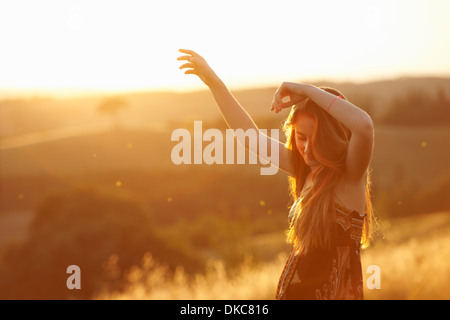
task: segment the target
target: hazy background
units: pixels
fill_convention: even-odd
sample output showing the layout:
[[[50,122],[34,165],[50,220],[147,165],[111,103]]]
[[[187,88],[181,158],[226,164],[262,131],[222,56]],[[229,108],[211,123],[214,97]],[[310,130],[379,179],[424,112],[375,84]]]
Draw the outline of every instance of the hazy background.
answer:
[[[450,299],[445,283],[449,280],[450,235],[450,46],[446,16],[450,8],[449,1],[312,2],[302,1],[188,2],[110,1],[17,1],[0,5],[0,94],[0,297],[11,299],[47,298],[228,299],[272,299],[289,247],[284,243],[289,203],[287,177],[281,170],[276,176],[260,176],[260,165],[173,165],[169,154],[176,143],[169,138],[176,127],[192,130],[194,120],[203,120],[203,128],[227,129],[213,98],[199,80],[178,70],[177,48],[190,48],[202,53],[261,128],[280,128],[288,113],[269,113],[272,95],[283,80],[332,86],[342,91],[348,99],[368,112],[375,122],[375,150],[371,165],[375,211],[380,222],[371,247],[362,253],[364,279],[367,265],[380,265],[382,277],[381,290],[364,290],[368,299]],[[66,268],[72,264],[80,265],[82,290],[68,291]]]

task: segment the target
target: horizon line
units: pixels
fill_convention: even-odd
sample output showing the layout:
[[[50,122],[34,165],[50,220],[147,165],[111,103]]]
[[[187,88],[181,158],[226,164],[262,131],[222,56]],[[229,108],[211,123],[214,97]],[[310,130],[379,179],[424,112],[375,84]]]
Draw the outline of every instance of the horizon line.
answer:
[[[82,88],[66,87],[68,88],[14,88],[0,87],[0,100],[37,99],[55,99],[88,98],[101,96],[124,95],[146,93],[178,93],[182,94],[189,93],[209,91],[205,84],[196,84],[198,85],[149,87],[121,89],[104,89]],[[363,80],[339,79],[328,79],[324,78],[308,79],[302,80],[302,83],[318,84],[321,83],[347,84],[363,85],[373,83],[407,80],[418,79],[432,79],[441,80],[450,79],[450,75],[434,74],[428,75],[401,75],[389,77],[383,77]],[[273,82],[268,81],[265,83],[253,84],[232,84],[226,85],[230,90],[237,91],[242,91],[276,87],[280,85]]]

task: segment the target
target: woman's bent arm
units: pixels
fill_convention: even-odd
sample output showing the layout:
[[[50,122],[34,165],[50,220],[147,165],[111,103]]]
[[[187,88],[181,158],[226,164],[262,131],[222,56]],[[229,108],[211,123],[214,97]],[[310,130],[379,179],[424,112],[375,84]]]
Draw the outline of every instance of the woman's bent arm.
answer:
[[[346,160],[346,177],[355,181],[365,180],[365,174],[369,165],[373,151],[374,129],[371,117],[366,112],[344,99],[338,99],[332,94],[313,86],[307,86],[305,90],[308,97],[321,107],[328,111],[330,115],[348,127],[352,133],[348,149]]]
[[[338,99],[332,94],[317,87],[311,85],[286,82],[282,84],[275,94],[272,104],[272,109],[278,112],[283,108],[287,108],[307,98],[309,98],[326,111],[337,120],[347,126],[352,133],[346,160],[346,174],[348,178],[357,181],[363,179],[371,159],[373,150],[374,130],[372,119],[366,112],[344,99]],[[283,102],[281,99],[287,96],[291,99],[287,102]]]

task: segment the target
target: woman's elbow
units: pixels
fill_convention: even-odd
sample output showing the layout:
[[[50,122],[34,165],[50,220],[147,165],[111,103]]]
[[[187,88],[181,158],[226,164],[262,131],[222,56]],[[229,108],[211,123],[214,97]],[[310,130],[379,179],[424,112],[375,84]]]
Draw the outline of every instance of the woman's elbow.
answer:
[[[364,113],[364,115],[359,121],[358,130],[357,134],[373,139],[374,135],[374,124],[372,118],[366,113]]]

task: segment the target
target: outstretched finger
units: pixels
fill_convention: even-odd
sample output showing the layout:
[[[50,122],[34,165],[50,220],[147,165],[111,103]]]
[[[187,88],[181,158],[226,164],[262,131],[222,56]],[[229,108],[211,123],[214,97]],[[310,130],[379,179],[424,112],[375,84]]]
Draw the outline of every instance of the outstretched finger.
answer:
[[[191,60],[193,57],[189,55],[184,55],[186,56],[181,56],[176,59],[180,61],[183,60],[191,61]]]
[[[188,68],[195,68],[195,65],[192,63],[186,63],[184,64],[179,67],[179,69]]]
[[[186,74],[193,74],[198,76],[198,73],[192,69],[189,69],[184,72]]]
[[[194,56],[198,56],[198,55],[195,51],[186,49],[179,49],[178,51],[182,53],[190,54],[190,55]]]

